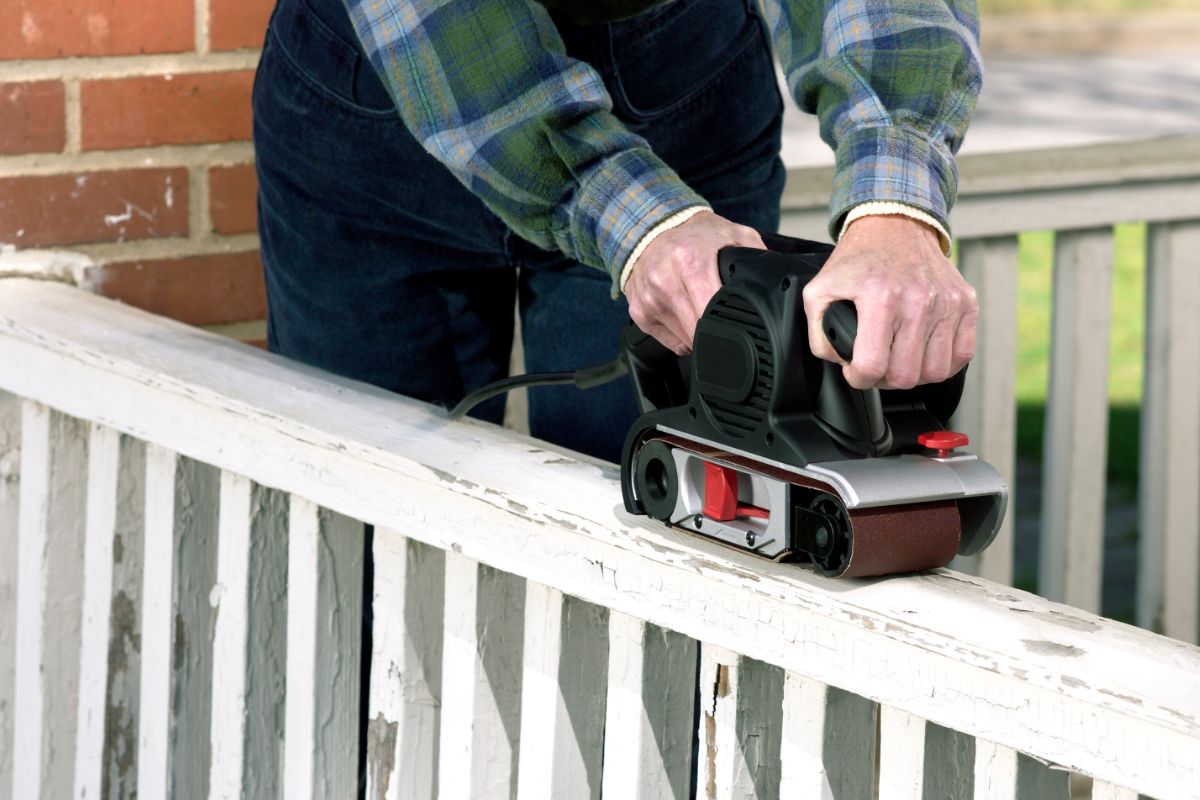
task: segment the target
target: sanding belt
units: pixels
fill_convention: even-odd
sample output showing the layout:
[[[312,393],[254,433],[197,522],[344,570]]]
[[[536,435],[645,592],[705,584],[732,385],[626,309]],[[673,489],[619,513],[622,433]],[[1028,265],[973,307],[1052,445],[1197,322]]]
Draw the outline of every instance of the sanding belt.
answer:
[[[851,549],[846,569],[837,577],[863,577],[912,572],[945,566],[955,557],[960,543],[961,523],[957,505],[953,499],[848,510],[851,526]],[[659,440],[672,447],[681,448],[707,460],[721,460],[747,472],[841,496],[833,486],[811,477],[758,462],[750,458],[668,434],[654,434],[645,441]]]

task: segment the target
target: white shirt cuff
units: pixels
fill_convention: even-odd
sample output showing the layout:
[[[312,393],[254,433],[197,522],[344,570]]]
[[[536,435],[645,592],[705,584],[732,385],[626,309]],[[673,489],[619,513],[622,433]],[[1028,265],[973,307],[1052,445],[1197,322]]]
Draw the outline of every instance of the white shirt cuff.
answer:
[[[892,201],[873,201],[860,204],[852,208],[846,216],[839,233],[839,240],[844,234],[846,229],[850,223],[865,216],[882,215],[901,215],[928,225],[937,232],[942,250],[944,255],[949,256],[951,251],[951,238],[946,228],[931,215],[920,209],[903,203]]]

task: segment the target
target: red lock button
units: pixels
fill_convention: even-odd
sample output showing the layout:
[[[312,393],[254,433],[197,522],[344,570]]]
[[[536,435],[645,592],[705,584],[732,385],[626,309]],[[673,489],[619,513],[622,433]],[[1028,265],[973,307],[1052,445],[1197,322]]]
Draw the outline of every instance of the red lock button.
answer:
[[[938,458],[946,458],[953,449],[969,445],[968,436],[963,433],[946,430],[923,433],[918,436],[918,443],[925,447],[936,450]]]

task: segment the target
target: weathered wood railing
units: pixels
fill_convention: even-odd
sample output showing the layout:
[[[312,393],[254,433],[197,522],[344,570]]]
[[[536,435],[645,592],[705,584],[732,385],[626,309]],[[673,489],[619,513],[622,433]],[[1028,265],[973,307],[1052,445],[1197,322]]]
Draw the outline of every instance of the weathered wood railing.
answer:
[[[706,543],[623,514],[614,469],[502,429],[447,420],[428,406],[345,381],[51,281],[0,280],[0,797],[353,797],[358,773],[363,656],[370,654],[364,749],[368,796],[392,798],[689,797],[848,798],[882,797],[1064,798],[1070,770],[1095,777],[1096,798],[1200,798],[1200,649],[951,570],[891,579],[834,581]],[[373,616],[370,649],[363,648],[364,586]],[[373,576],[364,567],[364,522],[372,526]]]
[[[981,308],[976,354],[958,424],[971,433],[974,446],[1014,484],[1018,233],[1037,230],[1056,230],[1050,379],[1044,454],[1042,528],[1038,589],[1043,595],[1095,613],[1100,612],[1108,419],[1107,378],[1113,263],[1112,226],[1121,222],[1148,222],[1145,370],[1141,425],[1139,559],[1137,618],[1139,625],[1194,643],[1200,633],[1200,135],[1152,141],[962,157],[960,191],[953,218],[961,269],[978,291]],[[791,234],[824,238],[831,169],[792,170],[784,203],[783,230]],[[1012,513],[995,544],[966,568],[1004,584],[1013,581]]]

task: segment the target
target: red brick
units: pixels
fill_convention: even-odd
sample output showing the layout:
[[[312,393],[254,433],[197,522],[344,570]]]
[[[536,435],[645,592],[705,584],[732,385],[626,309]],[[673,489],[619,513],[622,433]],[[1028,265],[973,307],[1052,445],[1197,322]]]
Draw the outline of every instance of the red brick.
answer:
[[[0,154],[14,154],[44,152],[61,152],[65,144],[65,114],[64,85],[60,80],[35,82],[0,84]]]
[[[100,293],[146,310],[191,324],[202,325],[260,320],[266,316],[266,302],[261,263],[258,251],[197,256],[164,260],[147,260],[112,263],[91,272]]]
[[[0,60],[73,56],[98,56],[189,51],[194,47],[194,23],[193,0],[3,0],[0,4]]]
[[[251,92],[253,70],[230,72],[204,73],[88,81],[81,84],[82,142],[84,149],[114,149],[165,144],[186,144],[250,139],[251,135]]]
[[[212,167],[209,172],[210,212],[213,230],[222,234],[232,234],[252,232],[256,230],[256,203],[257,183],[254,164],[224,167]]]
[[[210,45],[213,50],[222,50],[261,46],[271,12],[275,4],[275,0],[210,0]]]
[[[21,247],[59,245],[186,235],[188,231],[188,173],[184,168],[152,168],[93,172],[46,176],[24,176],[0,178],[0,242],[13,243]]]

